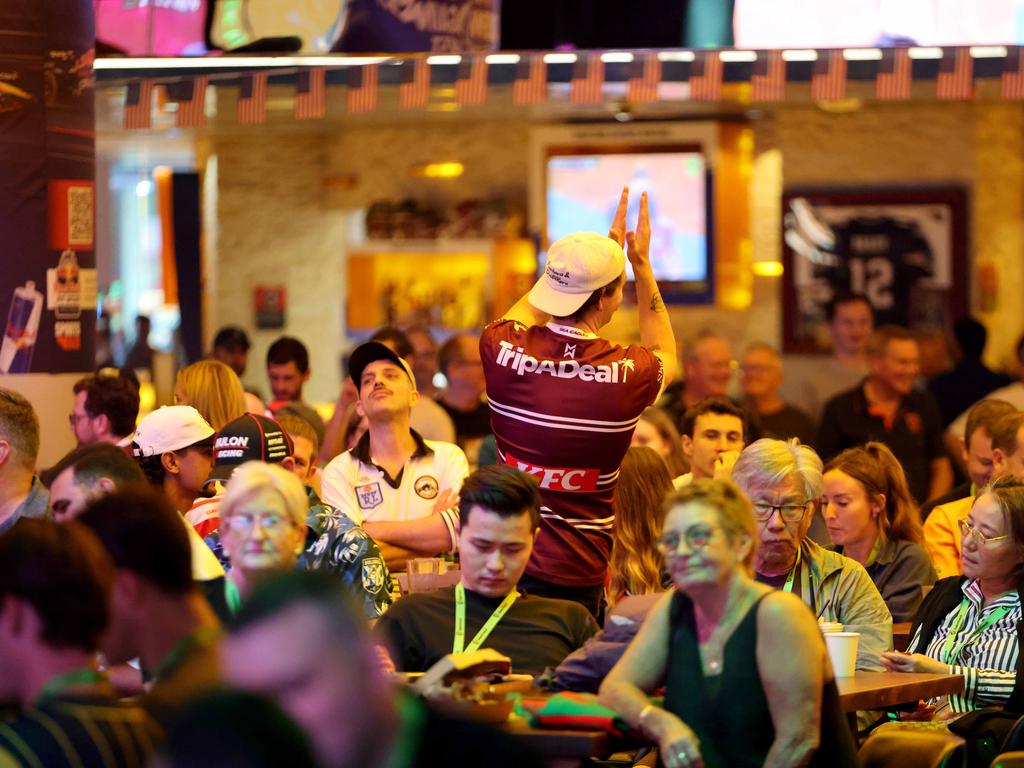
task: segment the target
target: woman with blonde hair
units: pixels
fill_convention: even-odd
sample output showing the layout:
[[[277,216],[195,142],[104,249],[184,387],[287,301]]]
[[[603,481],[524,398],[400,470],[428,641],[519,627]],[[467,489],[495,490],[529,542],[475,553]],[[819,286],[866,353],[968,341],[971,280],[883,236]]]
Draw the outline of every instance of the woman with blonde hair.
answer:
[[[196,409],[215,430],[219,431],[224,425],[247,412],[247,407],[244,390],[240,380],[233,370],[223,363],[213,360],[202,360],[180,370],[177,375],[174,391],[176,405],[189,405]]]
[[[864,446],[847,449],[831,460],[825,467],[821,509],[831,540],[841,554],[856,560],[864,566],[889,609],[894,622],[911,621],[921,602],[923,595],[921,587],[935,583],[936,575],[927,552],[922,547],[922,526],[901,465],[887,446],[879,442],[868,442]]]
[[[305,545],[306,536],[307,496],[302,482],[291,472],[279,466],[251,460],[234,471],[220,505],[220,534],[224,551],[231,563],[225,585],[228,606],[233,614],[257,585],[276,575],[294,570]]]
[[[732,482],[701,478],[668,497],[662,533],[658,541],[674,585],[652,609],[636,637],[600,687],[600,700],[659,746],[661,764],[669,768],[739,768],[787,765],[851,768],[857,764],[852,736],[843,714],[827,652],[815,618],[797,596],[754,581],[753,562],[760,535],[749,501]],[[653,703],[648,696],[662,686],[666,695],[661,703]]]
[[[609,562],[609,580],[606,597],[609,608],[626,595],[642,595],[662,591],[664,584],[663,572],[664,562],[656,544],[660,531],[661,508],[667,495],[673,490],[672,477],[662,457],[651,447],[630,447],[622,462],[614,499],[616,514],[612,549]]]
[[[665,462],[673,478],[687,473],[690,468],[682,449],[680,434],[668,414],[660,408],[652,406],[643,410],[631,440],[632,447],[647,446],[655,450]]]

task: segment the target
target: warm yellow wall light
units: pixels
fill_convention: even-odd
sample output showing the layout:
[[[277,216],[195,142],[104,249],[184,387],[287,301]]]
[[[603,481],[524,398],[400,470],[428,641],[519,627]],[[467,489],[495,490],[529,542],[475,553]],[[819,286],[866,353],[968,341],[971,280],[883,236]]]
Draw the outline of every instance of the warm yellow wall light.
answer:
[[[460,177],[464,171],[464,167],[462,163],[458,162],[442,162],[438,163],[433,163],[414,165],[411,170],[412,175],[427,178],[447,179]]]
[[[752,263],[752,268],[755,275],[761,277],[778,277],[782,276],[784,271],[783,264],[778,261],[758,261]]]

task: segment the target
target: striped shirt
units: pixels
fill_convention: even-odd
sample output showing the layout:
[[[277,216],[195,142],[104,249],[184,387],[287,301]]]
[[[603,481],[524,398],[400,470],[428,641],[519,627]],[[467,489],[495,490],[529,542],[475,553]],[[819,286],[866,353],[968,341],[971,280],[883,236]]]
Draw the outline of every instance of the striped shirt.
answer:
[[[104,696],[74,697],[69,695],[49,699],[27,708],[13,721],[0,724],[0,766],[14,765],[29,768],[128,768],[145,766],[160,738],[160,730],[140,706],[119,703]]]
[[[962,587],[967,609],[951,648],[956,658],[946,659],[946,643],[961,611],[959,606],[945,616],[923,654],[948,664],[950,674],[963,675],[965,682],[964,694],[948,697],[953,712],[966,712],[988,706],[1004,704],[1014,689],[1019,648],[1017,628],[1022,619],[1022,610],[1018,592],[1014,589],[985,604],[981,588],[976,580],[965,581]],[[989,617],[1004,609],[1005,613],[996,622],[974,637],[981,624]],[[919,652],[920,626],[909,647],[909,653]],[[958,645],[966,639],[962,648]]]

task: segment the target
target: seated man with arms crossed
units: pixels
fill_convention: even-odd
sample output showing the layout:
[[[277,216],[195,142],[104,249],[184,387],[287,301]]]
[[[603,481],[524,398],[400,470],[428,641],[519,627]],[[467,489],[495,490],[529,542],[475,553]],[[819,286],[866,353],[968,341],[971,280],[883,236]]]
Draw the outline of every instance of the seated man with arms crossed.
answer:
[[[431,556],[452,550],[457,540],[456,495],[468,471],[468,463],[463,451],[453,444],[425,440],[410,427],[410,409],[419,397],[414,376],[406,361],[385,345],[377,342],[367,342],[353,350],[348,369],[359,390],[358,408],[367,416],[369,428],[355,448],[336,457],[323,471],[322,484],[323,499],[365,530],[380,546],[388,566],[404,568],[406,559],[423,555]]]
[[[448,653],[491,648],[511,658],[513,671],[538,675],[548,666],[555,666],[597,631],[597,625],[587,609],[575,602],[520,594],[515,590],[529,560],[540,523],[540,498],[536,482],[518,470],[498,464],[477,470],[464,482],[460,497],[460,555],[463,579],[456,586],[429,593],[412,594],[397,602],[377,624],[376,635],[390,647],[399,671],[425,671]]]
[[[852,559],[820,547],[807,536],[823,487],[823,463],[814,450],[795,441],[760,439],[745,448],[733,468],[732,479],[751,500],[761,539],[755,557],[755,580],[798,595],[820,621],[842,623],[847,631],[859,632],[857,670],[884,670],[880,653],[892,649],[892,618],[886,604],[863,566]]]

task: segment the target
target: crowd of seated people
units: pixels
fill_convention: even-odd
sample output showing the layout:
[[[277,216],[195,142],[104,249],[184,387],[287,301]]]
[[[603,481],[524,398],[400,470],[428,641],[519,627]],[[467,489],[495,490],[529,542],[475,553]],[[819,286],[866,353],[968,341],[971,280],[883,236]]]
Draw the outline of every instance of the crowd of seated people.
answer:
[[[323,766],[540,765],[516,735],[464,722],[415,697],[402,683],[451,654],[492,648],[541,686],[594,694],[658,751],[664,766],[854,765],[857,736],[840,710],[834,671],[819,624],[859,633],[856,670],[963,675],[964,691],[893,716],[939,728],[983,706],[1024,710],[1020,639],[1024,530],[1024,416],[1013,385],[982,368],[976,324],[957,324],[963,358],[952,370],[922,382],[917,338],[904,328],[873,328],[870,302],[858,294],[837,294],[827,312],[834,353],[785,397],[784,356],[763,342],[748,344],[738,366],[722,333],[699,330],[679,346],[652,270],[646,195],[631,223],[625,190],[608,234],[578,233],[550,245],[546,273],[505,314],[479,332],[435,340],[428,327],[383,328],[351,351],[333,415],[324,421],[302,393],[311,373],[306,345],[291,336],[275,341],[266,357],[268,404],[242,384],[250,343],[242,328],[218,333],[211,356],[179,370],[172,404],[139,417],[139,387],[129,372],[105,369],[74,384],[70,426],[77,447],[48,469],[39,466],[41,435],[36,410],[24,395],[0,392],[0,765],[92,765],[191,764],[204,759]],[[403,595],[394,574],[421,557],[458,571],[445,587]],[[640,342],[620,346],[601,335],[619,313],[635,314]],[[633,270],[637,304],[622,302],[627,261]],[[910,637],[906,652],[894,649],[894,622]]]

